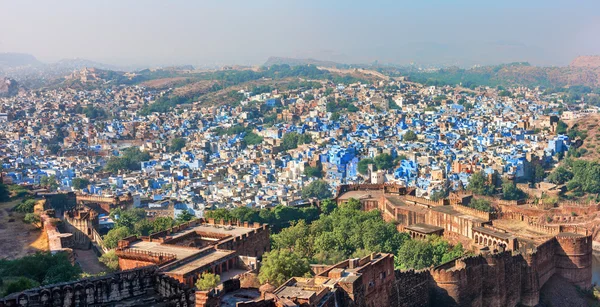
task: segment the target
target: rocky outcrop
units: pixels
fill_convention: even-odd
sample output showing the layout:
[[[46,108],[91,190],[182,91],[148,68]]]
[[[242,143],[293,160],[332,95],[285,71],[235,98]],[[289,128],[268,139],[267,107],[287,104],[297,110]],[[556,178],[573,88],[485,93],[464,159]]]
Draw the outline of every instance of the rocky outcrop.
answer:
[[[0,78],[0,97],[11,97],[17,94],[18,92],[18,84],[15,80],[8,78]]]
[[[600,68],[600,55],[597,55],[593,56],[580,56],[576,58],[571,62],[569,66],[571,67],[575,67],[596,68]]]

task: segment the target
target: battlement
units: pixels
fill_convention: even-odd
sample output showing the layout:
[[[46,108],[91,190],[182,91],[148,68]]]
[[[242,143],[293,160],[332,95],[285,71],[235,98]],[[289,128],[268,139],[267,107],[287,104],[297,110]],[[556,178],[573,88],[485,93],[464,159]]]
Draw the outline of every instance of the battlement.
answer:
[[[149,266],[119,272],[103,276],[83,279],[71,282],[49,285],[28,290],[10,295],[0,300],[0,307],[19,306],[41,307],[46,306],[69,306],[77,304],[84,306],[106,306],[128,301],[143,300],[149,305],[159,302],[167,304],[186,306],[194,306],[194,291],[188,287],[167,276],[160,273],[155,266]],[[156,293],[151,295],[148,293]]]
[[[457,211],[464,214],[474,216],[487,221],[491,220],[496,219],[497,215],[494,213],[476,209],[468,207],[463,205],[457,204],[453,205],[452,204],[452,208]]]
[[[153,263],[157,265],[162,265],[176,259],[176,255],[170,253],[156,252],[135,249],[129,248],[117,248],[115,252],[118,257],[121,258]]]
[[[404,198],[406,201],[410,201],[415,203],[424,205],[429,206],[442,206],[445,204],[444,199],[441,199],[437,201],[432,200],[420,197],[413,196],[411,195],[405,195]]]

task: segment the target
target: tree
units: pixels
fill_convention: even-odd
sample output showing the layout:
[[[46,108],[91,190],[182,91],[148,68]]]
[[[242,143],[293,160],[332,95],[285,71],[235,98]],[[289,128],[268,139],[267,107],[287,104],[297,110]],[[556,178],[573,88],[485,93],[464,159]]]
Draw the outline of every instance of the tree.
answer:
[[[114,248],[118,246],[118,241],[130,236],[134,233],[128,228],[124,226],[120,226],[112,229],[104,236],[103,241],[106,248],[110,249]]]
[[[40,216],[36,214],[32,213],[27,213],[24,217],[23,221],[28,224],[32,224],[37,227],[41,227],[41,223]]]
[[[176,217],[176,220],[175,220],[177,224],[181,224],[189,221],[195,218],[196,217],[189,212],[190,211],[184,210]]]
[[[323,180],[315,180],[305,187],[303,188],[302,192],[302,196],[304,199],[313,198],[322,199],[331,198],[333,195],[327,182]]]
[[[556,133],[559,134],[563,135],[567,133],[568,126],[567,125],[567,124],[560,120],[559,120],[556,126]]]
[[[14,211],[21,213],[33,213],[37,201],[34,199],[25,199],[20,203],[13,208]]]
[[[195,285],[198,290],[203,291],[207,291],[212,289],[218,286],[220,282],[220,277],[221,276],[206,272],[201,275],[201,277],[196,281]]]
[[[10,201],[10,193],[8,187],[4,184],[0,183],[0,202]]]
[[[411,130],[409,130],[403,135],[402,140],[405,142],[412,142],[417,140],[418,138],[417,134]]]
[[[449,190],[445,188],[440,190],[435,191],[431,194],[430,199],[434,201],[438,201],[443,199],[449,196]]]
[[[325,199],[327,200],[323,200],[320,204],[320,208],[322,212],[322,213],[327,214],[331,213],[337,206],[335,202],[336,201],[334,201],[330,199]]]
[[[263,137],[253,132],[249,132],[244,136],[244,140],[247,145],[257,145],[262,143],[263,141]]]
[[[308,177],[312,177],[321,178],[322,176],[322,171],[321,167],[318,166],[314,167],[309,166],[305,166],[304,171],[304,175],[306,175]]]
[[[309,263],[306,259],[299,256],[295,253],[288,250],[283,249],[281,250],[276,250],[263,254],[263,262],[258,276],[261,284],[269,282],[270,283],[277,287],[290,278],[296,276],[303,276],[310,272],[310,268]]]
[[[523,199],[526,195],[522,190],[517,187],[516,186],[514,182],[507,180],[502,184],[503,198],[503,199],[508,200],[516,200]]]
[[[73,188],[78,189],[78,190],[86,188],[89,184],[91,182],[87,179],[83,178],[75,178],[72,180],[72,184]]]
[[[136,223],[146,218],[146,213],[144,209],[138,208],[131,209],[127,210],[122,210],[118,208],[111,211],[110,216],[115,222],[115,227],[125,227],[129,229],[129,230],[133,230]]]
[[[3,297],[13,293],[23,292],[22,291],[37,287],[41,284],[35,281],[25,277],[18,277],[18,278],[12,281],[8,282],[4,286],[4,292],[2,293]]]
[[[51,190],[51,191],[55,191],[58,187],[58,183],[55,175],[50,175],[52,176],[42,176],[40,179],[40,185],[41,185]]]
[[[532,178],[532,182],[542,182],[545,176],[545,171],[543,167],[538,163],[536,163],[533,167]]]
[[[488,184],[486,176],[484,172],[474,173],[471,177],[467,186],[467,190],[472,192],[478,195],[486,195],[488,196],[494,194],[494,187],[490,184]]]
[[[468,205],[467,206],[475,209],[487,212],[491,212],[494,210],[493,209],[490,202],[484,199],[472,199]]]
[[[175,138],[171,140],[171,143],[169,149],[170,152],[178,152],[187,145],[185,139],[181,138]]]
[[[388,170],[393,168],[394,164],[392,156],[386,153],[383,153],[375,157],[374,161],[377,167],[377,169],[382,170]]]
[[[373,170],[377,170],[377,168],[374,160],[370,158],[367,158],[360,160],[357,166],[357,169],[359,173],[363,175],[367,175],[369,174],[368,165],[371,164],[373,165]]]
[[[573,173],[563,166],[559,166],[552,172],[551,172],[547,178],[549,182],[556,184],[563,184],[567,182],[573,178]]]
[[[461,256],[463,255],[465,251],[460,243],[452,247],[449,243],[438,236],[433,235],[424,240],[409,240],[401,246],[395,258],[395,267],[399,269],[421,269],[441,264]]]
[[[114,250],[112,250],[102,255],[99,259],[99,261],[105,265],[110,271],[118,271],[119,269],[119,259]]]

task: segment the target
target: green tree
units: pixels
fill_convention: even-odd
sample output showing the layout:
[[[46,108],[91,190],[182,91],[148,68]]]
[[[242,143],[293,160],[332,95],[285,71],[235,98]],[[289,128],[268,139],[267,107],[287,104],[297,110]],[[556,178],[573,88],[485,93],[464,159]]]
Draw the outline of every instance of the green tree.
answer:
[[[186,210],[183,210],[176,218],[176,220],[175,220],[177,224],[181,224],[189,221],[195,218],[195,216]]]
[[[173,138],[171,141],[171,143],[169,149],[170,152],[178,152],[183,148],[186,146],[186,140],[183,138]]]
[[[136,223],[146,218],[146,213],[144,209],[138,208],[133,208],[135,209],[123,210],[119,209],[115,209],[110,212],[110,216],[115,222],[115,227],[125,227],[129,229],[129,230],[133,230]]]
[[[253,132],[249,132],[244,136],[244,140],[247,145],[257,145],[262,143],[263,141],[263,137]]]
[[[284,249],[282,250],[274,250],[263,255],[263,262],[258,276],[261,284],[269,282],[275,286],[278,286],[282,284],[291,277],[298,276],[303,276],[310,272],[310,268],[309,263],[306,259],[299,256],[295,253]]]
[[[573,178],[573,173],[563,166],[558,166],[555,170],[551,172],[547,178],[549,182],[556,184],[563,184],[567,182]]]
[[[75,178],[72,180],[72,184],[73,188],[78,189],[78,190],[86,188],[90,183],[91,182],[87,179],[83,178]]]
[[[133,235],[132,231],[127,227],[123,226],[119,226],[112,229],[104,236],[103,240],[105,247],[109,249],[116,248],[118,245],[118,241],[130,236]]]
[[[402,140],[405,142],[412,142],[417,140],[418,138],[417,134],[411,130],[409,130],[403,135]]]
[[[25,290],[31,289],[39,286],[40,284],[37,282],[28,278],[24,277],[19,277],[16,279],[8,282],[4,285],[4,289],[3,296],[6,296],[10,294],[15,293],[21,292]]]
[[[502,184],[503,198],[503,199],[508,200],[517,200],[525,198],[526,194],[520,189],[516,186],[514,182],[507,180]]]
[[[37,201],[34,199],[29,198],[24,200],[14,207],[13,210],[20,213],[33,213]]]
[[[203,291],[207,291],[212,289],[216,287],[220,284],[220,277],[221,276],[206,272],[201,275],[201,277],[196,281],[195,285],[198,290]]]
[[[308,177],[312,177],[321,178],[322,176],[322,170],[320,166],[321,165],[314,167],[309,166],[305,166],[304,171],[304,175]]]
[[[31,224],[37,227],[41,228],[41,220],[39,215],[32,213],[27,213],[24,217],[23,221],[28,224]]]
[[[490,184],[488,184],[488,181],[484,172],[478,172],[471,175],[471,177],[467,186],[467,190],[475,194],[480,195],[493,195],[494,191],[494,187]]]
[[[468,206],[475,209],[487,212],[491,212],[494,210],[493,209],[490,202],[484,199],[472,199],[468,205],[466,206]]]
[[[559,120],[556,126],[556,133],[558,134],[565,135],[567,132],[568,128],[567,124],[560,120]]]
[[[329,214],[337,207],[336,202],[331,199],[325,199],[327,200],[323,200],[320,204],[320,206],[322,213],[327,214]]]
[[[367,158],[360,160],[357,166],[357,169],[359,173],[363,175],[367,175],[369,174],[368,165],[371,164],[373,165],[373,170],[377,170],[376,164],[374,160],[370,158]]]
[[[392,156],[386,153],[382,153],[374,158],[374,161],[377,167],[377,169],[382,170],[388,170],[393,168],[394,166],[394,162]]]
[[[333,196],[329,185],[326,181],[322,180],[316,180],[305,186],[302,190],[302,197],[305,199],[311,198],[324,199],[330,198]]]
[[[119,270],[119,259],[114,250],[112,250],[102,255],[99,259],[99,261],[105,265],[109,270],[114,272]]]
[[[465,251],[460,243],[455,246],[452,246],[442,238],[438,236],[433,235],[428,237],[424,240],[409,240],[403,244],[398,251],[395,260],[395,266],[399,269],[421,269],[441,264],[461,256],[464,255]]]
[[[5,202],[10,200],[10,193],[8,187],[4,184],[0,183],[0,202]]]
[[[52,176],[42,176],[40,179],[40,185],[43,186],[52,191],[55,191],[58,187],[58,183],[55,175],[50,175]]]

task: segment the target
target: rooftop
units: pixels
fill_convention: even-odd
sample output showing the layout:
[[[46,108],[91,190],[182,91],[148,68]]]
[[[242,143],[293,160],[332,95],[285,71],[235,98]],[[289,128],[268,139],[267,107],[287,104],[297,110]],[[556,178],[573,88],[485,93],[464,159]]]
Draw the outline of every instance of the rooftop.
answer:
[[[443,230],[444,230],[444,228],[431,225],[423,223],[417,223],[403,228],[425,234],[434,233]]]

